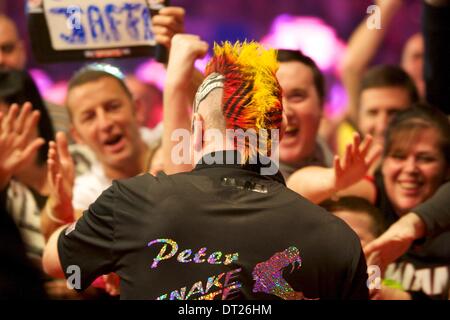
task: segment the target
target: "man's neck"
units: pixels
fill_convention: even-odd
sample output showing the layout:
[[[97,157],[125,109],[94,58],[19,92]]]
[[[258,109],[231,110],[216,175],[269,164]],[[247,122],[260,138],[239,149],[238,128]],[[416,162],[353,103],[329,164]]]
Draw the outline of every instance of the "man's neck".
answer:
[[[200,152],[194,152],[194,161],[193,165],[195,166],[199,161],[207,155],[211,154],[212,153],[217,153],[229,151],[237,151],[236,148],[235,148],[228,146],[224,148],[224,145],[206,144],[205,144]]]

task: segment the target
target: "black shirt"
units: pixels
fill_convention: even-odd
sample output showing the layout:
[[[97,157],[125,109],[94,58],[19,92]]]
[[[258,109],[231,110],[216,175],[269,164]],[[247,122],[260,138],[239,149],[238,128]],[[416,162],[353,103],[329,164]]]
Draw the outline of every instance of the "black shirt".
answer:
[[[366,265],[357,236],[339,219],[287,189],[281,176],[261,176],[257,166],[219,165],[198,164],[192,172],[172,175],[159,174],[156,178],[148,174],[121,181],[117,181],[96,200],[76,223],[61,234],[58,243],[59,255],[64,271],[71,265],[79,265],[81,272],[81,289],[85,288],[99,275],[115,271],[121,277],[121,299],[128,299],[318,299],[368,299]]]

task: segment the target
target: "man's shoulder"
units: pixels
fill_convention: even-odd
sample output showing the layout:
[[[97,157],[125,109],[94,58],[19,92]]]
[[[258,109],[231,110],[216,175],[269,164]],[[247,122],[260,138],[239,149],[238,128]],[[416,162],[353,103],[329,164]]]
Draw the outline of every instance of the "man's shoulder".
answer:
[[[176,181],[174,181],[174,177],[161,172],[155,176],[149,173],[143,174],[133,177],[125,179],[115,180],[113,181],[113,185],[115,189],[123,192],[144,193],[149,196],[155,195],[156,196],[173,191],[176,185]]]
[[[353,230],[341,219],[335,216],[323,208],[311,202],[287,188],[283,192],[285,196],[292,199],[288,202],[288,209],[298,216],[299,222],[304,230],[307,230],[313,238],[317,238],[317,241],[323,244],[325,238],[329,248],[349,248],[349,246],[359,247],[359,239]]]

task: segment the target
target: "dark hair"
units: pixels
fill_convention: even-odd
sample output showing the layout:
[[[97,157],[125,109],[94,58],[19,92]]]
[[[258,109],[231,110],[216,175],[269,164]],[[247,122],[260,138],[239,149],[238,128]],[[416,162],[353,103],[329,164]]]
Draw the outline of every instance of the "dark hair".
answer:
[[[410,100],[410,104],[415,103],[419,101],[419,95],[416,87],[413,81],[410,77],[404,70],[397,66],[391,65],[380,65],[374,67],[370,69],[364,74],[359,91],[361,96],[362,91],[372,88],[389,87],[396,87],[405,89],[408,93]]]
[[[33,110],[38,110],[40,113],[40,118],[38,124],[38,128],[39,136],[43,138],[46,142],[38,151],[37,165],[42,165],[46,163],[48,150],[48,142],[54,139],[54,130],[49,113],[39,92],[31,76],[25,71],[12,70],[8,71],[0,71],[0,99],[9,105],[16,102],[20,106],[26,102],[31,102]]]
[[[446,115],[444,114],[438,109],[424,103],[417,103],[410,108],[401,111],[396,114],[390,123],[386,132],[384,156],[387,156],[391,150],[396,136],[402,132],[410,132],[413,136],[415,131],[427,128],[434,128],[439,131],[440,139],[440,147],[448,165],[450,165],[450,122]],[[402,145],[406,140],[402,138]]]
[[[113,66],[104,64],[92,64],[87,66],[86,66],[76,72],[69,82],[68,85],[68,92],[69,92],[76,87],[83,85],[87,83],[93,82],[106,77],[110,78],[115,79],[126,94],[129,99],[132,100],[132,95],[129,89],[126,85],[123,79],[123,75],[119,69]],[[70,114],[70,108],[69,111]]]
[[[315,62],[310,57],[303,54],[300,50],[278,49],[277,58],[278,62],[289,62],[296,61],[301,63],[307,66],[311,69],[313,76],[314,85],[316,89],[321,105],[323,105],[325,98],[325,79],[322,73]]]
[[[383,233],[385,229],[385,223],[382,214],[379,209],[374,206],[367,200],[363,198],[352,196],[345,196],[347,197],[342,197],[337,200],[333,200],[329,199],[324,201],[319,205],[328,211],[333,213],[339,211],[350,211],[356,214],[362,212],[367,214],[373,221],[371,232],[377,237]]]

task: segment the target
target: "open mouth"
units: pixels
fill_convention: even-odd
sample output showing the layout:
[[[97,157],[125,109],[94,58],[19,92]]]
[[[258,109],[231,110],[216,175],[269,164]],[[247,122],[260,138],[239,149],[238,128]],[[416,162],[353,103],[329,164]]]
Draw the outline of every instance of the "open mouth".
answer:
[[[417,192],[423,185],[423,183],[418,181],[399,181],[398,184],[401,188],[402,189],[407,192]]]
[[[104,144],[108,146],[112,146],[116,144],[121,140],[123,136],[121,134],[117,134],[117,135],[112,136],[105,140],[104,143]]]
[[[105,140],[104,140],[103,144],[106,149],[107,150],[111,152],[117,152],[121,150],[124,145],[125,140],[123,134],[114,134],[116,135],[112,135]]]
[[[298,133],[299,129],[298,127],[294,126],[288,126],[286,129],[285,134],[288,136],[294,136]]]

